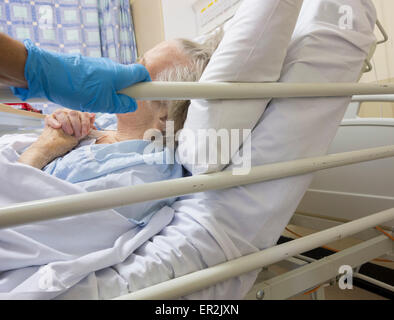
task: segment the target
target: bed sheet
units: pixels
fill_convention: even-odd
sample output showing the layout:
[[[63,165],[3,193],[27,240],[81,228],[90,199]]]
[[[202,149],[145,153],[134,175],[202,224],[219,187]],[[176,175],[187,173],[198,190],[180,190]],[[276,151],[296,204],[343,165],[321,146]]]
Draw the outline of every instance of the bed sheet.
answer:
[[[312,179],[311,174],[274,181],[210,192],[206,192],[184,197],[173,204],[173,216],[171,222],[133,251],[124,261],[91,273],[57,298],[62,299],[97,299],[117,297],[126,291],[134,291],[169,279],[214,265],[274,245],[288,222]],[[376,13],[370,0],[305,0],[284,64],[280,81],[287,82],[356,82],[371,46],[374,42],[373,30],[376,19]],[[324,154],[333,138],[348,104],[350,98],[299,98],[295,99],[276,99],[271,102],[252,134],[252,148],[251,163],[256,165]],[[188,296],[184,299],[241,299],[249,291],[259,270],[237,277]],[[351,5],[353,12],[353,29],[342,30],[339,25],[338,8],[343,5]]]
[[[114,268],[118,274],[129,283],[129,288],[133,291],[191,272],[267,248],[275,245],[311,182],[313,174],[298,176],[217,191],[205,192],[183,197],[172,205],[175,212],[174,221],[132,254],[127,260]],[[371,0],[305,0],[285,59],[280,82],[357,82],[367,56],[376,40],[373,32],[376,20],[376,12]],[[254,166],[326,154],[329,146],[334,137],[350,101],[350,97],[326,98],[273,99],[250,136],[252,149],[250,162]],[[258,270],[224,282],[188,296],[183,299],[242,299],[250,289],[258,274]],[[353,13],[352,28],[343,29],[340,23],[342,15],[340,10],[341,6],[350,6]],[[242,117],[244,109],[248,107],[248,101],[244,101],[237,117]],[[225,170],[232,170],[232,165]]]
[[[114,210],[104,210],[90,214],[38,222],[0,230],[0,299],[48,299],[53,298],[64,292],[93,272],[112,266],[123,261],[137,248],[158,232],[172,220],[174,210],[168,206],[164,206],[154,214],[144,227],[139,223],[127,218]],[[59,179],[35,168],[16,162],[21,152],[38,138],[36,134],[17,134],[0,137],[0,207],[17,203],[87,192],[84,188]],[[127,293],[127,286],[124,282],[121,292]]]

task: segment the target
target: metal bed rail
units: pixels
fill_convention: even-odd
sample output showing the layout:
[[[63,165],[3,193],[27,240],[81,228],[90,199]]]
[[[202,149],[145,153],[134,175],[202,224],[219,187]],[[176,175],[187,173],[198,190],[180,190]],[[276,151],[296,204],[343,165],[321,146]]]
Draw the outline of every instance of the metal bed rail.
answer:
[[[224,100],[239,99],[260,99],[283,98],[312,97],[333,97],[363,95],[394,95],[394,84],[374,84],[352,83],[228,83],[218,82],[214,83],[184,82],[151,82],[149,83],[140,83],[120,91],[122,93],[139,100],[171,100],[194,99],[202,99],[213,100],[220,99]],[[14,96],[8,87],[0,86],[0,99],[9,102],[19,102],[20,100]],[[43,99],[32,99],[28,102],[47,102]]]
[[[394,102],[394,95],[390,94],[386,94],[388,95],[356,95],[352,97],[352,102]]]
[[[232,171],[227,171],[148,184],[80,194],[28,202],[0,208],[0,229],[32,222],[82,214],[129,205],[134,203],[194,193],[208,190],[221,189],[306,174],[330,168],[379,159],[394,157],[394,145],[382,147],[323,156],[253,167],[247,175],[233,175]],[[184,296],[241,274],[249,272],[317,247],[327,243],[359,232],[394,219],[394,208],[360,219],[281,245],[237,259],[135,292],[118,299],[168,299]],[[257,98],[323,97],[333,97],[363,95],[374,95],[370,97],[355,97],[356,101],[383,101],[383,95],[392,95],[387,99],[394,99],[394,85],[344,84],[295,84],[277,83],[251,84],[217,83],[213,84],[195,83],[145,83],[136,85],[122,92],[139,99],[161,100],[182,99],[234,99]],[[0,99],[4,92],[0,89]]]
[[[222,189],[272,180],[315,172],[321,170],[362,162],[386,158],[394,157],[394,145],[381,147],[303,159],[259,166],[251,168],[249,173],[245,175],[234,175],[231,170],[209,174],[181,178],[127,187],[91,192],[21,203],[0,208],[0,228],[6,228],[28,223],[83,214],[96,211],[120,207],[146,201],[162,199],[210,190]]]
[[[314,249],[327,243],[347,237],[364,230],[394,219],[394,208],[387,210],[335,227],[289,242],[269,248],[259,252],[241,257],[206,269],[194,272],[187,275],[151,286],[117,298],[117,300],[135,300],[146,299],[150,300],[169,299],[173,299],[185,296],[224,281],[278,262],[306,251]],[[391,240],[382,238],[384,242],[385,250],[389,251],[392,247]]]
[[[341,280],[343,273],[338,271],[345,266],[348,270],[350,278],[357,279],[361,279],[373,285],[394,293],[394,287],[390,285],[359,273],[358,271],[360,266],[388,252],[392,251],[392,241],[386,236],[381,234],[372,238],[324,258],[318,260],[302,255],[296,255],[274,264],[289,271],[279,275],[270,272],[269,267],[264,267],[255,284],[247,296],[248,299],[252,298],[260,300],[282,300],[291,298],[301,293],[310,294],[312,299],[325,299],[325,287],[337,285],[343,290],[353,290],[353,284],[345,289],[340,287]]]

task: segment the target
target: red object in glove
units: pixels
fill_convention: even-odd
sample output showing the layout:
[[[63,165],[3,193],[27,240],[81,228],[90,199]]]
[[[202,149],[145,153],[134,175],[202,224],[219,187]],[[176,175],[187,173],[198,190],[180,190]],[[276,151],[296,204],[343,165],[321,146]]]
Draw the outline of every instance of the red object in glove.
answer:
[[[42,114],[42,110],[40,110],[33,108],[30,104],[26,103],[5,103],[3,104],[13,106],[17,106],[21,107],[18,109],[23,110],[38,113]]]

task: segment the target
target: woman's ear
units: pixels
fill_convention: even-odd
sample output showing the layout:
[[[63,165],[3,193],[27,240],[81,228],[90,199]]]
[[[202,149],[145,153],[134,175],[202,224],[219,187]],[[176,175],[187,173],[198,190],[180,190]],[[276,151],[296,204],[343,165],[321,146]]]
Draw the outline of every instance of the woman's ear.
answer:
[[[168,118],[168,108],[166,104],[164,103],[162,103],[159,108],[157,115],[158,116],[158,120],[160,128],[160,130],[164,130],[166,125],[166,122]]]
[[[168,115],[168,106],[166,102],[161,102],[158,109],[158,115],[160,119],[160,120],[165,119],[164,122],[167,119]]]

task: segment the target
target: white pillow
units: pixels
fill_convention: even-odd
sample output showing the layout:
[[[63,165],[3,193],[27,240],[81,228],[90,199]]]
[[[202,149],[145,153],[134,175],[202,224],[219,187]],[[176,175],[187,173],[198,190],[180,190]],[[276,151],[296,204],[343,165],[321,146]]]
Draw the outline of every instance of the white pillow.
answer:
[[[244,0],[239,9],[226,30],[223,40],[214,54],[200,81],[205,82],[271,82],[279,79],[285,56],[302,4],[302,0]],[[268,100],[249,100],[247,108],[243,107],[243,100],[221,101],[193,100],[190,106],[182,135],[180,135],[178,152],[179,158],[183,165],[194,174],[216,171],[223,168],[226,164],[220,164],[221,159],[215,159],[214,163],[210,164],[204,161],[199,162],[198,155],[203,153],[205,149],[205,142],[200,139],[196,141],[190,137],[197,137],[199,129],[228,129],[253,129],[268,104]],[[243,141],[239,141],[233,149],[231,156],[238,150]],[[217,154],[221,155],[221,145],[217,144]]]
[[[373,32],[376,20],[376,12],[371,0],[305,0],[284,64],[280,82],[357,82],[365,60],[376,40]],[[235,246],[243,254],[250,253],[254,248],[262,249],[274,245],[293,214],[312,180],[313,174],[303,175],[222,190],[194,194],[174,203],[173,208],[193,212],[193,218],[208,226],[219,226],[215,228],[211,227],[210,231],[222,246],[224,251]],[[330,98],[301,98],[273,99],[251,135],[252,144],[251,161],[252,166],[287,161],[326,154],[339,126],[350,101],[350,97],[332,97]],[[353,29],[342,30],[338,23],[342,15],[339,8],[350,3],[353,14]],[[249,101],[243,101],[242,110],[249,108]],[[234,165],[230,165],[227,169],[233,169]],[[235,258],[229,255],[228,259]]]

